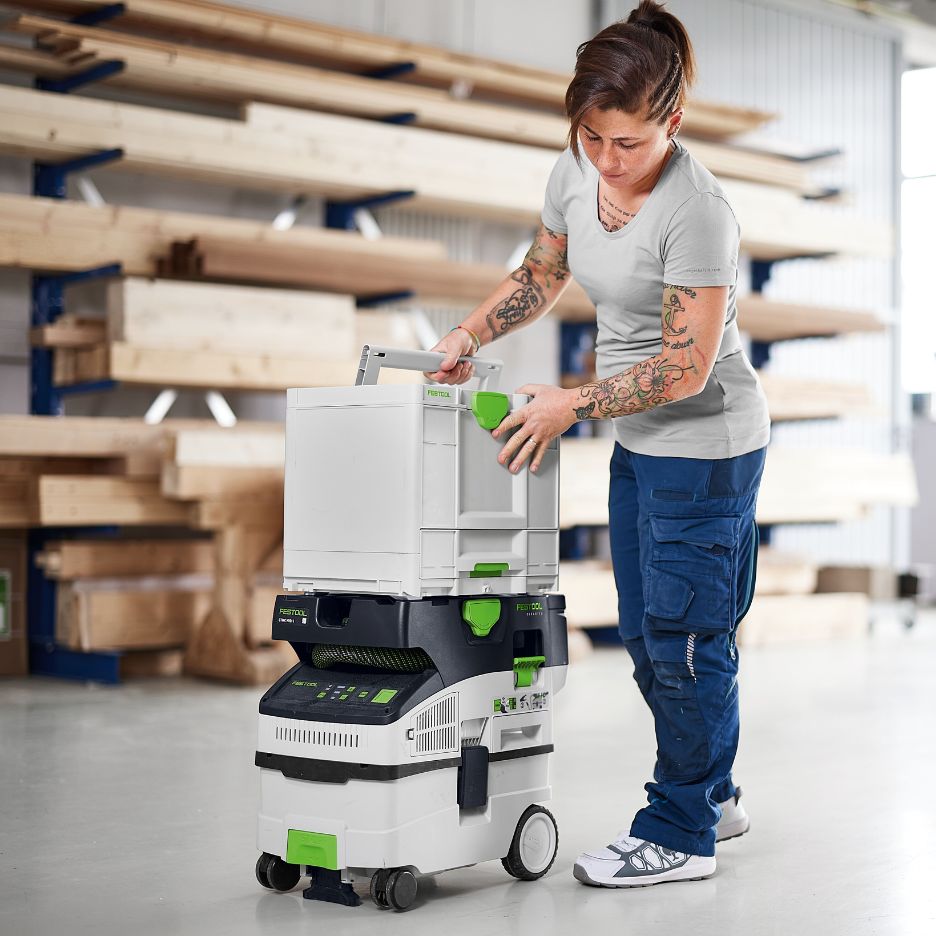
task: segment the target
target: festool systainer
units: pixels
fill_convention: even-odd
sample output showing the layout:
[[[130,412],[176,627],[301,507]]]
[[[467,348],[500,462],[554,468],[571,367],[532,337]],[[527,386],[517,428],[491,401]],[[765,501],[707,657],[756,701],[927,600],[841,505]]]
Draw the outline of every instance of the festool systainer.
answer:
[[[277,598],[272,637],[290,641],[301,661],[261,698],[256,764],[261,768],[258,880],[268,889],[290,890],[305,872],[312,879],[303,896],[355,906],[361,901],[352,884],[367,880],[377,906],[405,911],[415,901],[418,877],[499,858],[511,876],[534,881],[550,869],[559,843],[556,823],[547,809],[554,695],[565,683],[568,659],[563,597],[545,592],[556,585],[556,544],[529,545],[556,533],[558,446],[542,472],[519,479],[495,461],[501,444],[488,435],[510,409],[527,399],[456,387],[370,386],[380,365],[437,370],[442,355],[365,347],[356,388],[288,391],[286,489],[286,594]],[[474,360],[492,379],[500,366]]]

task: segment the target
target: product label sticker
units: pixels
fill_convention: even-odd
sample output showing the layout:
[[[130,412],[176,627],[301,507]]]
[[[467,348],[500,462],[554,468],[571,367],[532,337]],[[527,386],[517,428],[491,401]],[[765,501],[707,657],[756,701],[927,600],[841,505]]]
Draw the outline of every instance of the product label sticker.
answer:
[[[527,711],[540,711],[548,708],[549,691],[534,693],[522,693],[494,698],[493,703],[493,715],[507,715]]]

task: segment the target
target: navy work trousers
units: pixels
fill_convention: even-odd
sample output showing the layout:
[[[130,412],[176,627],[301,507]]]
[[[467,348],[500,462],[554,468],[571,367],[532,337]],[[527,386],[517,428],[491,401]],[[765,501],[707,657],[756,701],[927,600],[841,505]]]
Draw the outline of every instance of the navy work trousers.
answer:
[[[736,629],[748,585],[754,538],[754,514],[766,449],[726,459],[700,459],[639,455],[616,444],[612,459],[609,503],[611,550],[619,603],[619,630],[634,664],[634,677],[654,717],[657,745],[653,782],[647,784],[648,805],[636,814],[630,834],[682,852],[705,856],[714,855],[718,806],[736,793],[731,774],[739,736]]]

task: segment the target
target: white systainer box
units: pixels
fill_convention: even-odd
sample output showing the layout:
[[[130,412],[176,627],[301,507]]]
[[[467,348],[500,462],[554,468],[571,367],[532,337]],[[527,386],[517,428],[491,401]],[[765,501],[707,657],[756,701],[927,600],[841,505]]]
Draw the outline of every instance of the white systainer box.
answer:
[[[536,475],[525,468],[515,475],[496,461],[505,439],[493,440],[490,431],[505,412],[527,403],[528,397],[454,387],[411,385],[361,385],[353,387],[290,389],[287,394],[284,562],[284,587],[297,591],[377,593],[416,597],[494,594],[526,594],[556,590],[558,575],[558,439],[553,441]],[[372,347],[367,353],[393,353]],[[421,369],[427,364],[414,353]]]

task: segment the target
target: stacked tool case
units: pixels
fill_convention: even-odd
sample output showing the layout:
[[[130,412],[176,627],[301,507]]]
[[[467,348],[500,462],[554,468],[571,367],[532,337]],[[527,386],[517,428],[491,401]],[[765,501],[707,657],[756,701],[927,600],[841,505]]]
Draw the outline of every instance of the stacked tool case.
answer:
[[[552,815],[541,805],[551,797],[548,774],[554,694],[564,685],[568,660],[564,599],[555,593],[558,562],[558,446],[554,443],[540,472],[512,474],[495,459],[503,440],[493,441],[489,431],[526,398],[458,387],[372,386],[380,365],[435,370],[442,355],[365,347],[357,387],[291,390],[288,394],[284,580],[293,594],[279,596],[274,612],[272,637],[290,641],[301,661],[261,699],[257,764],[261,769],[258,879],[265,887],[288,891],[306,871],[313,879],[304,896],[353,905],[360,901],[351,884],[367,878],[378,906],[408,910],[416,898],[418,876],[498,858],[515,877],[532,881],[546,873],[555,857],[559,837]],[[474,361],[483,375],[496,376],[499,364]]]

